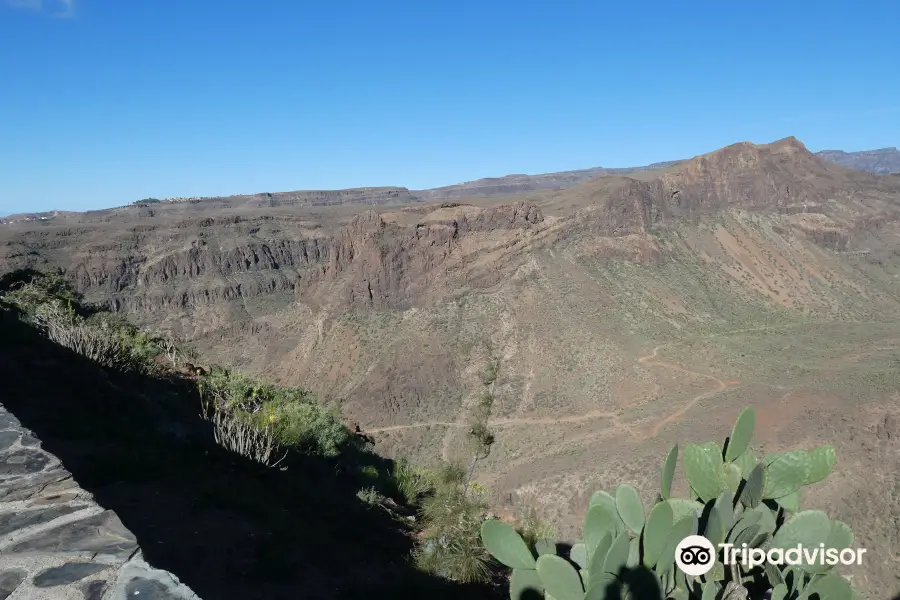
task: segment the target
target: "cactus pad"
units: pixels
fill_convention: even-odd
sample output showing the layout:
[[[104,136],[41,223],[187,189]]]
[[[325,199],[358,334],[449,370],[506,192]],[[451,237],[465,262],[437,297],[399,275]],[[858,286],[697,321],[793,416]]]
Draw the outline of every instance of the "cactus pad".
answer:
[[[533,556],[522,538],[511,526],[496,519],[490,519],[483,523],[481,529],[481,538],[486,550],[499,561],[509,567],[523,569],[534,569],[536,564]]]
[[[735,460],[747,450],[754,431],[755,423],[755,414],[752,407],[746,407],[740,414],[737,419],[728,442],[725,454],[725,460],[730,462]]]
[[[551,555],[541,555],[536,562],[536,570],[547,593],[557,600],[583,600],[584,591],[579,574],[569,562],[559,556]]]
[[[642,530],[645,520],[644,508],[638,492],[633,486],[627,484],[623,484],[617,487],[615,499],[617,511],[622,520],[633,532],[638,533]]]

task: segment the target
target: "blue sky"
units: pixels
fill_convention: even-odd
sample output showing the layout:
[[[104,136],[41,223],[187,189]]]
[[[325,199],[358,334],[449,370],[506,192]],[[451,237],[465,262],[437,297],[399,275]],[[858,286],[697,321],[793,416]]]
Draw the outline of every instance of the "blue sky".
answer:
[[[124,204],[140,198],[390,185],[424,188],[510,173],[536,173],[596,166],[619,167],[692,156],[738,141],[766,142],[794,134],[811,148],[856,150],[900,145],[900,1],[637,2],[492,0],[416,1],[382,0],[0,0],[0,214],[28,210],[79,210]]]

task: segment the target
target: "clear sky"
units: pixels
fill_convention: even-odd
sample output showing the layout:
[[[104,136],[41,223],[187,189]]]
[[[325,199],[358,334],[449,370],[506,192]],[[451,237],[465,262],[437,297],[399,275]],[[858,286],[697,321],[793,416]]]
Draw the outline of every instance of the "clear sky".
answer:
[[[0,0],[0,213],[54,209],[80,210],[124,204],[140,198],[390,185],[425,188],[511,173],[536,173],[596,166],[621,167],[692,156],[738,141],[767,142],[793,134],[813,150],[832,148],[858,150],[900,145],[900,2],[893,0],[619,2],[550,0]]]

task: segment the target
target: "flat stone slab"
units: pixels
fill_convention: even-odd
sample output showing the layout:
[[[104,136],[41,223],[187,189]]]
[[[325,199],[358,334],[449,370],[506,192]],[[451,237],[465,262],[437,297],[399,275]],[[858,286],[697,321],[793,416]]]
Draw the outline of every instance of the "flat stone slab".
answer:
[[[0,404],[0,600],[199,600],[195,593],[169,572],[153,568],[142,557],[137,539],[122,523],[116,514],[99,506],[90,494],[78,486],[56,457],[42,449],[39,440]]]
[[[137,540],[124,526],[115,514],[109,510],[55,527],[41,530],[11,546],[8,551],[22,553],[48,552],[60,555],[72,555],[97,554],[125,561],[138,550]]]

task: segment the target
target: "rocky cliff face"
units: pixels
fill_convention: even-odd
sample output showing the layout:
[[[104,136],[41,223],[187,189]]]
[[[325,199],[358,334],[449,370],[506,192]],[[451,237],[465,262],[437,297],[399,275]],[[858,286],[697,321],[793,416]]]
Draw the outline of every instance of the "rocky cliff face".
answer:
[[[90,301],[106,303],[111,309],[132,312],[145,323],[160,324],[173,319],[188,327],[178,333],[192,335],[194,328],[207,329],[235,317],[233,306],[244,307],[247,302],[275,300],[288,303],[302,272],[328,259],[329,233],[307,219],[266,215],[238,216],[178,219],[155,217],[124,226],[105,222],[75,226],[49,223],[40,228],[8,228],[0,241],[3,269],[53,266],[63,269]],[[179,317],[201,312],[185,321]]]
[[[847,249],[859,219],[887,218],[891,206],[878,195],[900,193],[900,180],[847,170],[812,155],[793,137],[763,146],[738,144],[680,163],[676,170],[662,169],[658,176],[639,179],[604,175],[567,190],[547,193],[547,202],[569,200],[580,208],[567,218],[545,221],[540,199],[485,208],[448,203],[394,212],[383,206],[348,218],[345,224],[296,212],[298,206],[353,203],[372,204],[413,202],[407,189],[384,188],[239,196],[200,202],[201,206],[229,205],[210,215],[168,213],[186,208],[187,202],[161,208],[129,208],[112,216],[84,218],[81,224],[48,222],[29,228],[6,227],[3,247],[9,267],[54,264],[64,268],[88,297],[108,303],[113,309],[149,313],[184,312],[231,304],[247,312],[247,301],[277,297],[282,304],[292,299],[322,308],[339,299],[342,307],[381,309],[420,305],[426,298],[439,296],[437,288],[491,287],[521,265],[523,248],[587,237],[629,240],[595,245],[593,251],[610,258],[628,256],[655,262],[662,256],[645,235],[665,222],[727,208],[778,212],[785,215],[827,212],[836,201],[846,207],[831,216],[837,220],[826,226],[808,220],[796,227],[826,248]],[[156,210],[155,216],[132,216],[137,222],[123,226],[116,221],[136,210]],[[232,316],[213,319],[218,325]]]
[[[400,226],[386,222],[377,212],[369,211],[357,216],[331,241],[327,251],[328,261],[310,272],[296,292],[299,300],[318,304],[323,301],[321,292],[329,282],[340,282],[343,287],[342,298],[347,307],[383,309],[404,307],[423,297],[436,280],[450,276],[452,271],[462,266],[466,236],[482,233],[502,236],[504,232],[524,231],[539,225],[544,219],[539,208],[526,202],[521,202],[477,211],[472,214],[435,211],[429,219],[411,226]]]
[[[381,188],[363,188],[340,190],[299,191],[291,192],[267,193],[244,196],[228,197],[236,205],[240,204],[260,207],[297,206],[329,206],[347,204],[380,205],[385,204],[403,204],[415,202],[417,198],[412,195],[408,189],[399,187],[385,187]]]

